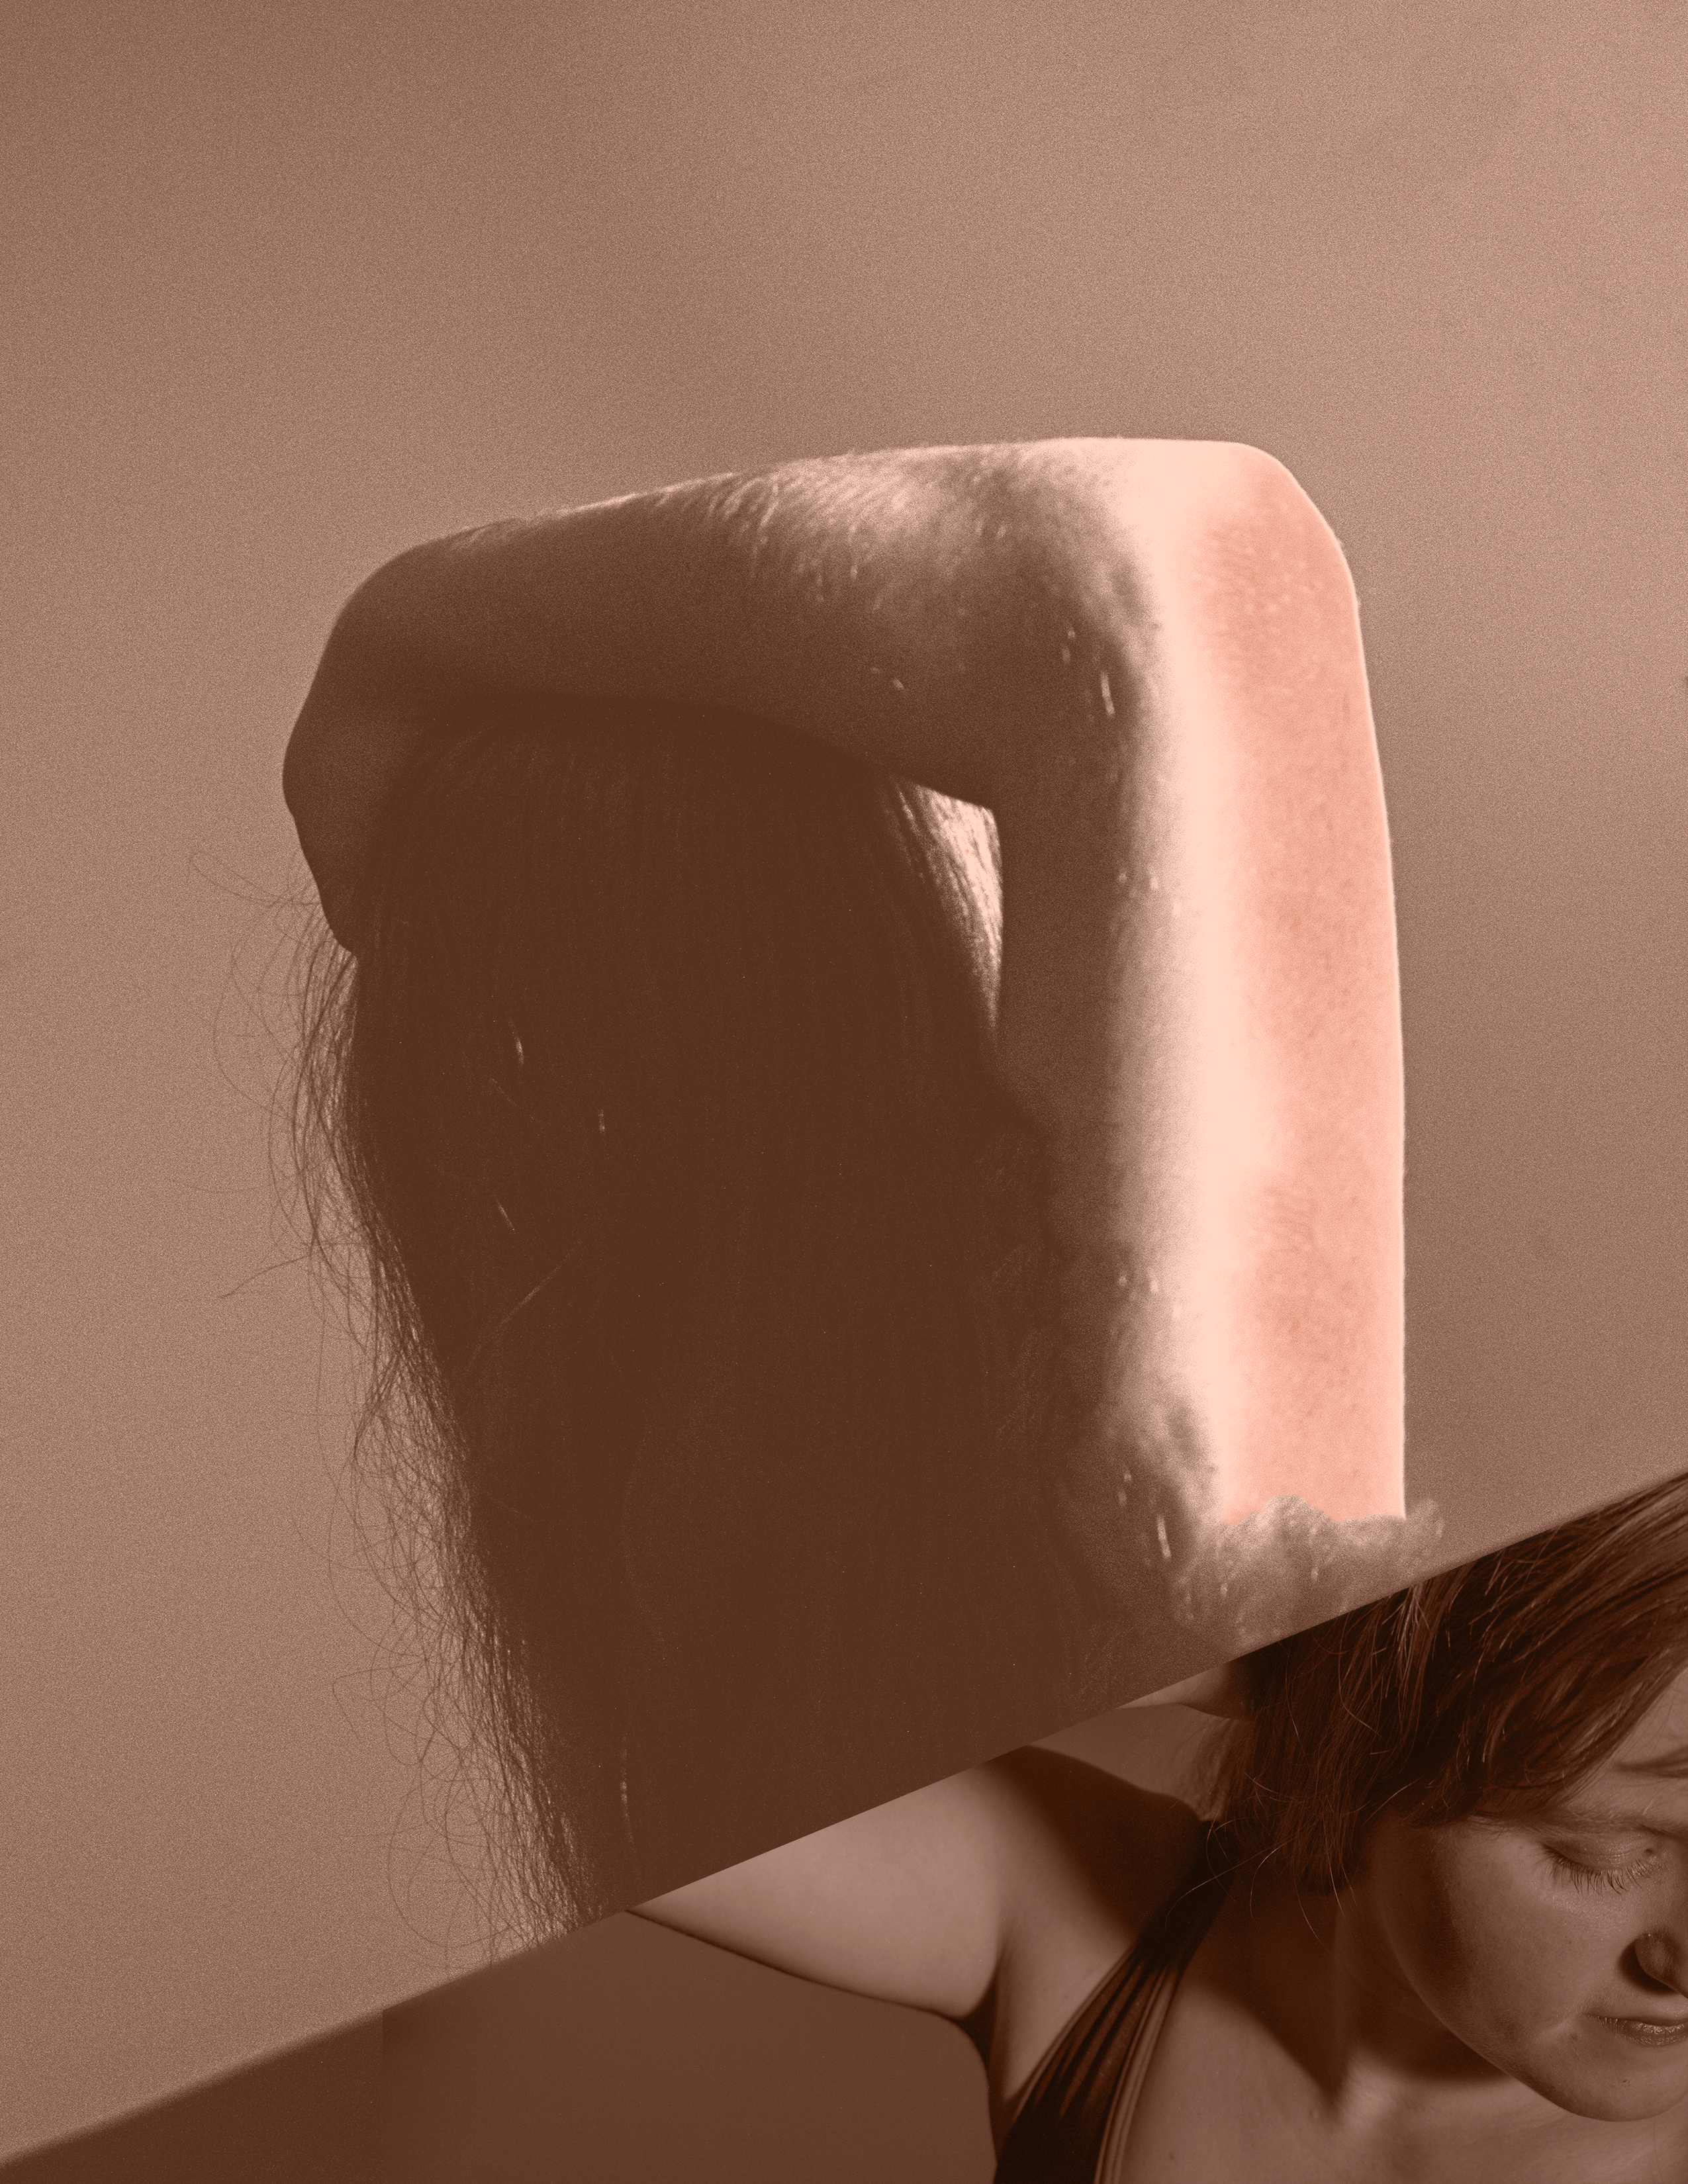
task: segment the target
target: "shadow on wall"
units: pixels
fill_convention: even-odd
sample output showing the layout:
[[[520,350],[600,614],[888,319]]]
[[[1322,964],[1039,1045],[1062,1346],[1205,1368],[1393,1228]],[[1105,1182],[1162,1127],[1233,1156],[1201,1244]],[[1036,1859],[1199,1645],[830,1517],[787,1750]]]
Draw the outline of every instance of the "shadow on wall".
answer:
[[[694,2184],[748,2184],[748,2179],[804,2178],[807,2184],[986,2184],[994,2165],[977,2054],[955,2027],[920,2013],[821,1989],[621,1914],[517,1961],[387,2012],[383,2088],[384,2148],[389,2173],[409,2184],[448,2184],[472,2172],[508,2184],[538,2184],[568,2174],[617,2184],[683,2174]]]
[[[243,2184],[373,2184],[377,2176],[415,2184],[549,2184],[565,2176],[624,2184],[682,2173],[694,2184],[801,2177],[809,2184],[985,2184],[994,2165],[976,2055],[959,2031],[933,2018],[811,1986],[622,1914],[501,1966],[370,2019],[0,2168],[5,2184],[187,2184],[237,2176]]]
[[[243,2184],[370,2184],[381,2170],[378,2098],[383,2047],[381,2020],[372,2016],[90,2131],[77,2134],[0,2166],[6,2184],[202,2184],[238,2177]]]

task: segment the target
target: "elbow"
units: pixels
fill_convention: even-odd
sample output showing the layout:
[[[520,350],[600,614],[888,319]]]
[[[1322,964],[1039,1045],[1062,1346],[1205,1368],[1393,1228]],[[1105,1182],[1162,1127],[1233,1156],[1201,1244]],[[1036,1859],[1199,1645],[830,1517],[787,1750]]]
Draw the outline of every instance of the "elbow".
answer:
[[[1287,467],[1274,457],[1246,443],[1110,440],[1051,442],[1036,449],[1042,491],[1038,542],[1061,601],[1068,650],[1081,641],[1088,655],[1098,727],[1108,730],[1149,684],[1165,679],[1168,654],[1191,642],[1208,650],[1265,612],[1267,622],[1333,656],[1358,656],[1358,598],[1335,530]]]
[[[1135,569],[1146,577],[1217,532],[1240,532],[1295,542],[1301,551],[1322,555],[1346,572],[1346,563],[1334,531],[1309,494],[1280,460],[1248,443],[1202,441],[1091,439],[1044,442],[1033,449],[1047,513],[1090,568]]]

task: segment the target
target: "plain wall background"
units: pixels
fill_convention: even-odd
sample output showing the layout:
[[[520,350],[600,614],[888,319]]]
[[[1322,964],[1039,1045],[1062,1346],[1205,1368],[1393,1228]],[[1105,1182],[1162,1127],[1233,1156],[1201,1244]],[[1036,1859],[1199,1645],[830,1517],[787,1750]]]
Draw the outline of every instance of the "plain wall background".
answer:
[[[915,2010],[828,1991],[624,1914],[278,2053],[130,2116],[0,2165],[6,2184],[165,2184],[234,2176],[261,2184],[546,2184],[577,2177],[615,2184],[683,2175],[694,2184],[983,2184],[994,2168],[983,2066],[960,2030]],[[1045,1741],[1154,1791],[1201,1800],[1193,1763],[1210,1746],[1218,1724],[1178,1707],[1109,1713]]]
[[[788,6],[784,0],[655,0],[644,6],[152,0],[144,9],[14,0],[0,20],[0,399],[5,403],[4,796],[0,804],[0,1810],[11,1878],[0,1899],[0,2152],[34,2142],[418,1990],[444,1975],[458,1897],[400,1819],[416,1773],[403,1698],[370,1671],[384,1613],[336,1513],[346,1359],[273,1227],[262,1107],[276,1071],[254,994],[275,995],[273,898],[300,878],[278,788],[281,748],[335,606],[366,569],[414,538],[493,515],[845,447],[1088,432],[1248,439],[1285,460],[1336,525],[1359,583],[1396,845],[1408,1054],[1409,1485],[1443,1502],[1452,1554],[1524,1532],[1685,1461],[1685,12],[1680,0],[1157,0]]]

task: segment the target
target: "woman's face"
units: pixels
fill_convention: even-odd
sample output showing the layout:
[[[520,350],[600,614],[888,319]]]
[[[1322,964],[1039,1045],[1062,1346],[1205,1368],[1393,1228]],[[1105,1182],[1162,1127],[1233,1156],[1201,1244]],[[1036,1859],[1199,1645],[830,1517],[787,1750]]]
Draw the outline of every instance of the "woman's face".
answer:
[[[1413,1830],[1392,1819],[1378,1825],[1368,1842],[1362,1892],[1401,2004],[1416,2004],[1465,2048],[1567,2111],[1610,2121],[1654,2117],[1688,2095],[1688,1671],[1684,1671],[1615,1753],[1550,1814],[1526,1819],[1471,1819],[1435,1830]]]

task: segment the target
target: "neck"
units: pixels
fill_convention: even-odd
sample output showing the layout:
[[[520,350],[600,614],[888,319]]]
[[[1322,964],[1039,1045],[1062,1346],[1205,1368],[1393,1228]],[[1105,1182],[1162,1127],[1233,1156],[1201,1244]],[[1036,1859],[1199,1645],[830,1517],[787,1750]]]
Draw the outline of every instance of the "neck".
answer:
[[[1362,1877],[1334,1897],[1299,1895],[1288,1886],[1257,1885],[1246,1924],[1245,1981],[1256,2016],[1306,2075],[1332,2123],[1362,2131],[1373,2126],[1410,2133],[1422,2121],[1467,2132],[1491,2119],[1496,2129],[1513,2131],[1568,2120],[1560,2110],[1466,2046],[1423,2006],[1401,1967]]]
[[[1240,1880],[1210,1938],[1205,1976],[1196,1974],[1220,2012],[1245,2029],[1233,2053],[1240,2089],[1262,2142],[1299,2147],[1306,2174],[1435,2179],[1438,2184],[1627,2184],[1630,2179],[1679,2172],[1688,2120],[1613,2125],[1564,2110],[1476,2053],[1429,2012],[1405,1975],[1377,1904],[1362,1880],[1334,1898],[1297,1895],[1292,1889]]]

